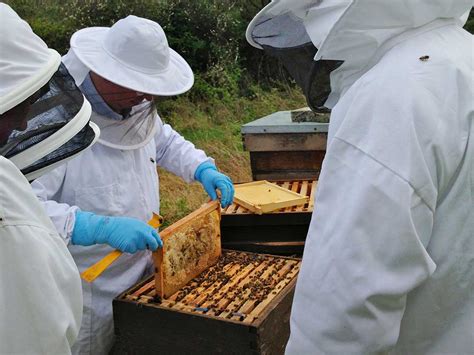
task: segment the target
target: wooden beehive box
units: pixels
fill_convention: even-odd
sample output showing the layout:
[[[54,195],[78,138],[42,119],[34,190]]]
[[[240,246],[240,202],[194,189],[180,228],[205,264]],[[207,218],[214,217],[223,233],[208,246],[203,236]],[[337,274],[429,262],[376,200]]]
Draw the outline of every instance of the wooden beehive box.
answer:
[[[326,151],[327,135],[329,123],[317,122],[293,122],[292,117],[292,111],[279,111],[241,126],[242,138],[245,150],[249,151],[252,174],[252,180],[273,180],[304,179],[313,180],[318,179]]]
[[[295,284],[300,265],[300,259],[224,250],[217,264],[189,282],[186,286],[167,299],[160,299],[157,294],[153,277],[127,290],[113,301],[116,340],[114,354],[173,354],[177,353],[210,354],[218,353],[233,354],[283,354],[289,335],[289,319]]]
[[[161,297],[166,298],[180,289],[192,279],[210,266],[216,263],[221,253],[220,224],[220,210],[219,201],[215,200],[203,205],[202,207],[160,232],[160,236],[163,242],[163,247],[153,253],[155,268],[155,279],[157,291]]]
[[[221,211],[221,242],[223,247],[229,249],[284,255],[302,255],[305,241],[311,218],[314,205],[314,197],[317,184],[315,180],[289,180],[285,181],[273,181],[278,185],[308,197],[308,202],[303,205],[285,208],[266,214],[258,215],[235,203]]]

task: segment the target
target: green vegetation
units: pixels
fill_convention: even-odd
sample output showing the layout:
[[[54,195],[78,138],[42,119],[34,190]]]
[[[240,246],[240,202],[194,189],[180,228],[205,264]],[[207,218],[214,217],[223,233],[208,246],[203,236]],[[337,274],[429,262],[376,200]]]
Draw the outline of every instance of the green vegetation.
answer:
[[[234,182],[251,181],[251,174],[248,153],[243,151],[240,130],[241,125],[276,111],[299,108],[305,106],[305,100],[302,94],[297,90],[288,86],[268,91],[255,89],[255,98],[240,97],[230,102],[216,100],[204,101],[197,103],[184,96],[174,100],[166,101],[158,105],[158,110],[164,121],[170,124],[198,147],[202,149],[215,159],[218,167],[232,178]],[[159,169],[162,212],[167,221],[173,221],[182,217],[206,201],[207,196],[199,183],[188,185],[181,179],[165,171]]]
[[[240,125],[276,111],[305,107],[304,97],[289,79],[279,63],[247,44],[245,37],[245,30],[250,20],[270,0],[68,0],[64,1],[48,0],[6,0],[17,11],[48,44],[63,54],[67,52],[71,35],[81,28],[95,26],[110,26],[118,20],[131,14],[151,19],[160,23],[167,35],[170,46],[187,60],[195,72],[195,84],[189,93],[158,103],[158,110],[162,119],[215,159],[219,168],[226,173],[236,182],[251,180],[248,152],[243,152],[240,133]],[[169,224],[198,207],[207,197],[198,183],[189,185],[175,176],[160,169],[160,182],[162,213]],[[474,29],[474,11],[465,27],[472,33]]]
[[[165,29],[170,46],[186,59],[195,72],[195,83],[190,93],[158,103],[158,110],[162,119],[215,159],[219,168],[226,173],[236,182],[251,180],[248,153],[243,151],[240,133],[241,125],[275,111],[304,107],[306,102],[300,91],[289,82],[280,64],[248,45],[245,39],[245,29],[252,16],[269,1],[251,0],[197,0],[193,1],[177,0],[80,0],[56,1],[12,0],[8,2],[49,45],[63,54],[67,52],[71,35],[80,28],[96,26],[110,26],[118,20],[131,14],[156,20]],[[160,174],[161,210],[167,224],[184,216],[207,200],[207,196],[198,182],[188,185],[181,179],[159,168]]]

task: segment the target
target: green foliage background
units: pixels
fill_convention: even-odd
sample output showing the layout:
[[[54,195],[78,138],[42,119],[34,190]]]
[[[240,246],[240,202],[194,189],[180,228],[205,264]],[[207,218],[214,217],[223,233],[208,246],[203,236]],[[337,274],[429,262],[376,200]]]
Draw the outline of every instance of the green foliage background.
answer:
[[[223,99],[227,100],[242,96],[252,98],[255,94],[255,83],[265,90],[280,84],[286,85],[290,82],[285,71],[280,64],[249,45],[245,39],[245,29],[252,18],[270,0],[70,0],[62,1],[6,0],[19,14],[29,22],[36,33],[43,38],[48,45],[63,54],[67,52],[71,35],[80,28],[95,26],[111,26],[118,20],[131,14],[157,21],[165,30],[170,46],[179,52],[189,63],[196,74],[196,82],[190,94],[193,100]],[[474,11],[465,28],[474,33]]]
[[[51,47],[63,54],[67,52],[71,35],[81,28],[95,26],[110,26],[118,20],[131,14],[151,19],[159,23],[165,30],[170,46],[183,56],[193,69],[195,76],[195,84],[189,92],[158,104],[158,110],[162,119],[215,159],[218,167],[232,178],[234,182],[251,181],[248,153],[243,150],[240,129],[243,124],[276,111],[294,109],[306,106],[305,100],[299,89],[295,87],[280,64],[249,45],[245,39],[245,30],[251,19],[270,0],[67,0],[63,1],[5,0],[31,25],[33,29]],[[190,185],[166,171],[160,169],[161,211],[168,225],[196,208],[208,198],[198,183]],[[472,33],[474,32],[474,12],[465,27]]]
[[[109,27],[118,20],[132,14],[138,16],[148,18],[157,22],[163,27],[171,47],[177,51],[188,61],[196,75],[196,81],[190,97],[197,100],[214,98],[227,100],[239,96],[251,97],[255,94],[252,85],[257,82],[266,90],[280,82],[288,84],[285,72],[277,61],[265,56],[262,52],[251,47],[245,40],[245,30],[250,20],[268,1],[261,0],[96,0],[37,1],[30,0],[6,0],[23,18],[29,22],[33,29],[51,47],[64,54],[68,51],[71,34],[84,27],[101,26]]]

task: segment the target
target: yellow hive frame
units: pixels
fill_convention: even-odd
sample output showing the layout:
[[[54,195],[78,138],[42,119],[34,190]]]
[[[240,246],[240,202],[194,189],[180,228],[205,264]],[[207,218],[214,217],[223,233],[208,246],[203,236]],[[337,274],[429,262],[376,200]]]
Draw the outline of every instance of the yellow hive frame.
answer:
[[[220,208],[219,201],[211,201],[192,213],[168,227],[159,233],[163,243],[163,248],[156,251],[153,255],[155,266],[155,285],[158,295],[162,298],[166,298],[173,294],[184,286],[192,279],[217,262],[221,254],[220,225]],[[212,245],[207,247],[205,251],[197,256],[175,275],[169,275],[169,267],[167,261],[171,258],[171,254],[178,258],[185,255],[188,249],[192,248],[191,244],[183,250],[179,250],[173,247],[173,239],[179,238],[178,233],[192,233],[196,232],[196,227],[205,220],[207,215],[213,224],[211,227],[212,235],[210,236]],[[195,234],[196,238],[200,238],[199,234]],[[195,240],[190,238],[189,243]]]
[[[308,202],[308,197],[279,186],[266,180],[235,185],[235,190],[234,201],[238,204],[257,214],[261,214],[266,213],[283,208],[304,204]]]

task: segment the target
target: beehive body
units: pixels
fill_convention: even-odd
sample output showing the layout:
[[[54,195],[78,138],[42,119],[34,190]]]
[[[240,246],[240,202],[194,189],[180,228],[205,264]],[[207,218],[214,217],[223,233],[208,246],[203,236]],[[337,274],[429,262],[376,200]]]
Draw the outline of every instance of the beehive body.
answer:
[[[275,180],[298,179],[318,179],[326,149],[327,141],[328,123],[312,122],[293,122],[291,111],[280,111],[243,125],[241,129],[244,150],[249,151],[252,174],[253,180]]]
[[[317,187],[317,181],[305,180],[281,180],[273,182],[280,186],[308,197],[308,203],[301,205],[283,208],[266,214],[258,215],[235,203],[221,211],[222,215],[221,226],[221,240],[222,248],[281,255],[302,255],[305,241],[313,211],[315,194]]]
[[[217,264],[205,271],[167,299],[159,299],[155,284],[151,279],[127,291],[114,301],[114,315],[117,337],[117,353],[137,353],[146,354],[161,351],[169,352],[220,353],[278,354],[283,352],[289,333],[289,318],[295,283],[300,264],[299,259],[231,251],[224,251]]]

